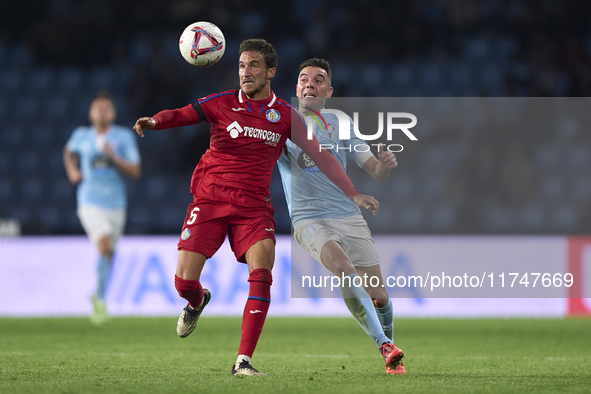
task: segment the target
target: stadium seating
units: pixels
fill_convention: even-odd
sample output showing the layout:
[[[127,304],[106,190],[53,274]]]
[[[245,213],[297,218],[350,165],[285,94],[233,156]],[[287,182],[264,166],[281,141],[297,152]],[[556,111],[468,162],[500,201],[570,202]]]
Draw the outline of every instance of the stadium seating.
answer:
[[[0,218],[18,217],[27,232],[82,233],[73,206],[76,188],[67,182],[61,158],[62,149],[75,127],[88,123],[88,103],[97,90],[109,90],[118,100],[118,123],[131,127],[136,117],[161,109],[181,106],[206,93],[235,87],[234,61],[222,62],[205,72],[171,65],[178,51],[175,29],[161,21],[158,32],[134,35],[101,59],[83,59],[79,62],[42,58],[28,42],[0,38],[0,118],[4,119],[0,140]],[[534,191],[528,196],[507,198],[498,185],[503,157],[495,157],[494,166],[485,181],[470,164],[482,158],[469,148],[492,143],[491,131],[479,126],[478,108],[466,107],[466,112],[474,114],[471,134],[439,129],[437,124],[421,124],[420,148],[414,153],[399,153],[399,166],[386,182],[377,184],[352,164],[348,169],[360,190],[369,190],[382,203],[380,215],[370,219],[371,231],[403,233],[565,233],[590,232],[591,221],[581,219],[590,212],[591,180],[587,172],[591,161],[591,140],[572,122],[528,140],[521,159],[532,167]],[[472,31],[448,15],[451,5],[443,2],[419,9],[411,16],[422,22],[423,40],[407,45],[401,40],[386,42],[394,48],[382,51],[379,58],[361,57],[356,50],[352,62],[350,48],[358,39],[343,31],[344,16],[338,13],[327,21],[326,38],[315,43],[315,53],[296,36],[278,32],[293,21],[285,20],[278,24],[252,10],[241,15],[232,29],[249,29],[269,35],[280,54],[280,67],[272,85],[276,93],[290,101],[298,65],[302,59],[321,54],[333,63],[335,95],[387,97],[545,95],[567,96],[578,80],[576,70],[543,73],[521,57],[521,36],[508,32]],[[198,155],[189,150],[204,144],[202,126],[154,133],[138,142],[143,158],[143,178],[128,183],[130,206],[127,229],[133,233],[177,233],[189,199],[188,182]],[[471,23],[484,25],[502,19],[527,37],[524,10],[515,7],[509,17],[484,1]],[[291,231],[279,176],[275,170],[271,191],[279,232]],[[188,87],[180,93],[165,89],[171,82],[165,77],[180,74]],[[28,207],[50,204],[42,220],[43,230],[31,225],[36,216]],[[238,47],[237,35],[228,27],[226,54],[233,57]],[[572,37],[579,42],[580,58],[587,58],[591,48],[589,37]],[[430,24],[448,27],[447,33],[431,37]],[[294,16],[304,13],[305,6],[294,1],[290,6]],[[380,37],[389,37],[379,26],[362,26]],[[506,148],[517,142],[517,136],[510,136],[503,144]],[[443,99],[433,111],[449,111]]]

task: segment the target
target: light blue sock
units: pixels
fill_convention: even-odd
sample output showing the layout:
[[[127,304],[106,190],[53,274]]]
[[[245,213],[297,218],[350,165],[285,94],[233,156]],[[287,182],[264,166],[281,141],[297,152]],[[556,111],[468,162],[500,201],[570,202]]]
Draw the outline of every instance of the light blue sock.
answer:
[[[96,298],[100,300],[104,300],[106,293],[108,284],[110,277],[112,264],[111,263],[111,257],[107,255],[100,255],[97,264],[98,283],[96,293]]]
[[[346,305],[351,313],[366,333],[376,344],[379,348],[383,343],[392,342],[384,333],[371,299],[363,287],[358,287],[354,286],[354,278],[359,276],[356,272],[345,277],[345,281],[341,285],[340,290]],[[348,277],[352,280],[349,283]]]
[[[391,340],[393,341],[393,309],[392,304],[389,298],[386,305],[382,307],[376,307],[375,309],[385,335]]]

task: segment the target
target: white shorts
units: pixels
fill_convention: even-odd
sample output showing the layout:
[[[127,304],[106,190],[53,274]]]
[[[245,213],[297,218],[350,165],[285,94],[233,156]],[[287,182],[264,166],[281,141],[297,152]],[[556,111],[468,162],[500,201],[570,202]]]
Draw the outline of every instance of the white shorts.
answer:
[[[321,254],[322,248],[326,242],[333,240],[340,244],[340,245],[356,267],[367,267],[379,264],[374,242],[366,222],[361,214],[339,219],[311,219],[301,221],[294,230],[294,237],[299,244],[310,253],[313,258],[324,265],[321,259]]]
[[[77,214],[86,233],[93,243],[98,245],[98,241],[105,236],[110,236],[112,248],[114,248],[122,234],[125,226],[126,218],[126,213],[124,209],[107,209],[94,205],[83,205],[77,209]]]

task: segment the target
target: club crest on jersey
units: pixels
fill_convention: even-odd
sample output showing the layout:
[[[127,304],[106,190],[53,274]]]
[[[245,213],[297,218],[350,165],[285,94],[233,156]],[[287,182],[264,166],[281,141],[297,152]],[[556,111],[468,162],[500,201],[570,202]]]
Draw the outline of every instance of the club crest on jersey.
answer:
[[[269,121],[274,122],[276,122],[280,120],[280,116],[279,112],[274,109],[268,109],[266,112],[266,117]]]
[[[190,230],[187,228],[185,228],[182,232],[181,236],[182,240],[184,240],[188,239],[191,234]]]

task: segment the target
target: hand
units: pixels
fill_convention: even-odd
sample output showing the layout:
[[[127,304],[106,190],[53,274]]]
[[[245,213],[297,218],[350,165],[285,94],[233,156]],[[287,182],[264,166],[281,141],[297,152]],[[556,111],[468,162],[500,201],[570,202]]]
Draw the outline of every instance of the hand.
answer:
[[[385,167],[389,169],[396,168],[398,164],[397,165],[397,160],[395,154],[389,151],[385,150],[384,149],[385,145],[381,142],[378,147],[378,159]]]
[[[109,157],[112,158],[115,156],[115,153],[111,146],[107,143],[106,142],[103,148],[104,153]]]
[[[155,127],[156,123],[154,119],[150,117],[140,117],[136,122],[133,128],[141,137],[144,137],[143,129],[151,129]]]
[[[357,206],[367,209],[372,212],[373,216],[377,214],[379,210],[379,203],[374,197],[362,194],[360,194],[353,196],[353,200]]]
[[[68,178],[71,183],[75,185],[81,182],[82,180],[82,173],[79,169],[75,168],[74,168],[67,172]]]

